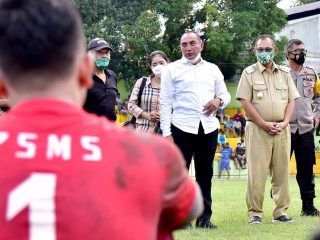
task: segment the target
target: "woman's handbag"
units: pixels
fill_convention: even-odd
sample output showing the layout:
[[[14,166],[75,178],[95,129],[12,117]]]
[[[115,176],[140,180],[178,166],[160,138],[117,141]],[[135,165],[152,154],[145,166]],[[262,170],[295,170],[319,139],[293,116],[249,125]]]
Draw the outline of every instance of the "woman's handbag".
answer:
[[[137,105],[138,106],[140,107],[141,102],[141,98],[143,90],[146,84],[147,78],[145,77],[143,77],[139,90],[138,94]],[[132,120],[129,120],[123,123],[122,126],[123,127],[129,127],[135,129],[136,127],[136,119],[133,115],[131,119]]]

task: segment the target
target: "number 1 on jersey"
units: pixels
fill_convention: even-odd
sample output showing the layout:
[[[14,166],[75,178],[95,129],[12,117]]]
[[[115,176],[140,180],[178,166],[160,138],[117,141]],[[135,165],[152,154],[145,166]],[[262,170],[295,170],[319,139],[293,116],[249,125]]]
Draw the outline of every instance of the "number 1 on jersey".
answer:
[[[6,215],[6,220],[9,221],[16,217],[21,211],[27,207],[29,207],[29,240],[56,240],[55,217],[55,201],[54,201],[56,186],[56,175],[48,173],[33,173],[25,180],[9,193]]]

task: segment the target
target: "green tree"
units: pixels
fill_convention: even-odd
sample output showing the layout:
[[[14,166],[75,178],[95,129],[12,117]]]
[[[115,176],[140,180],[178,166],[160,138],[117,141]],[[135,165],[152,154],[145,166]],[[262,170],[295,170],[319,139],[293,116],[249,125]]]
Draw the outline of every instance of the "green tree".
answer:
[[[113,48],[111,67],[117,74],[120,79],[126,80],[126,85],[129,89],[137,78],[149,74],[146,62],[147,56],[154,50],[163,50],[173,60],[181,57],[179,42],[181,34],[187,30],[200,30],[205,42],[205,48],[202,56],[207,60],[215,63],[221,68],[227,80],[231,78],[235,73],[239,73],[244,67],[256,61],[252,53],[255,38],[262,33],[273,35],[284,27],[287,22],[285,12],[276,6],[279,0],[259,0],[253,1],[231,0],[206,0],[202,1],[192,0],[165,0],[161,1],[155,0],[74,0],[80,10],[84,23],[85,34],[88,40],[97,37],[102,37],[108,40]],[[279,48],[281,52],[286,39],[279,39]],[[277,61],[283,61],[283,55],[280,51],[277,57]]]
[[[300,5],[316,2],[320,1],[318,0],[297,0],[295,5]]]
[[[206,1],[204,7],[200,10],[205,12],[207,26],[204,29],[204,34],[207,41],[206,48],[204,52],[205,56],[208,60],[216,63],[221,69],[227,79],[231,78],[235,73],[239,72],[246,66],[255,62],[255,58],[252,53],[252,49],[254,46],[254,41],[257,36],[261,34],[268,34],[273,35],[284,27],[287,22],[287,16],[285,12],[277,7],[278,0],[271,0],[267,1],[261,0],[252,1],[232,0],[218,0],[214,1]],[[283,47],[280,46],[286,39],[279,39],[280,52],[277,56],[276,61],[283,61]]]

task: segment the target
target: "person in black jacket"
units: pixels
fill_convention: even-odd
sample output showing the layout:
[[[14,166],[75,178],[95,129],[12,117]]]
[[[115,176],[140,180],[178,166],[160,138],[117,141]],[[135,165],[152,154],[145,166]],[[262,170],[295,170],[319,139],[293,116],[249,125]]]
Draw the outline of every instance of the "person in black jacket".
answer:
[[[107,68],[109,64],[112,50],[110,46],[104,39],[100,38],[95,38],[89,42],[88,46],[88,50],[94,57],[95,62],[94,66],[93,77],[93,81],[94,83],[92,88],[88,90],[87,97],[84,105],[84,109],[88,112],[93,113],[99,116],[106,116],[109,120],[116,121],[116,112],[115,107],[117,104],[116,100],[118,91],[117,88],[117,79],[115,73]]]

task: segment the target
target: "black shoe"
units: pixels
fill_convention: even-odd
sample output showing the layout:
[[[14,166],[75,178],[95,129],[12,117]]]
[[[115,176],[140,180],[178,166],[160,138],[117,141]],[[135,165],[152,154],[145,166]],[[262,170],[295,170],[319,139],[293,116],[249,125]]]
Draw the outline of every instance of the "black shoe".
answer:
[[[262,222],[261,217],[257,216],[253,216],[249,218],[249,224],[262,224]]]
[[[320,216],[320,213],[318,209],[317,209],[313,206],[306,209],[303,209],[300,214],[302,216]]]
[[[211,223],[210,220],[205,220],[207,219],[199,218],[201,219],[197,219],[196,224],[196,228],[201,228],[212,229],[216,229],[217,227],[217,226]]]
[[[282,223],[290,223],[294,222],[294,219],[291,218],[286,215],[283,215],[277,218],[272,220],[273,223],[279,223],[277,222]]]
[[[180,228],[182,229],[187,230],[189,230],[193,228],[192,223],[189,223],[184,226]]]

